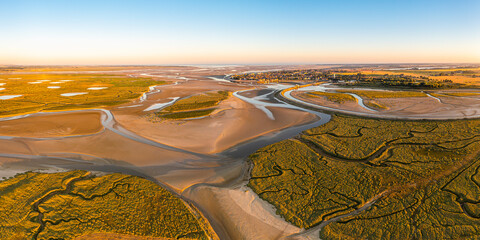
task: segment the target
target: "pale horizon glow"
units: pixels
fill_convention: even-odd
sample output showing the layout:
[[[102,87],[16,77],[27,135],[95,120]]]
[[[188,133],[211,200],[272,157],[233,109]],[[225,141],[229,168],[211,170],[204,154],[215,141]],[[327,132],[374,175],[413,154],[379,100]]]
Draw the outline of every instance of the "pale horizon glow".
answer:
[[[219,64],[366,63],[480,63],[480,1],[470,0],[449,1],[445,0],[397,1],[197,1],[103,1],[19,1],[2,2],[2,7],[9,10],[0,15],[2,23],[0,42],[0,65],[116,65]]]

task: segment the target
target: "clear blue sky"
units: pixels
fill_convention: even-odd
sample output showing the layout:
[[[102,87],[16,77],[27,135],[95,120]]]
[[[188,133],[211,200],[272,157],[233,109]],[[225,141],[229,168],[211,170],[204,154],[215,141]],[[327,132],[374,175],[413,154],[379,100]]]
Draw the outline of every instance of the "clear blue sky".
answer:
[[[179,0],[159,1],[132,0],[128,1],[68,0],[48,1],[0,0],[0,64],[129,64],[266,63],[365,63],[396,62],[480,62],[480,0],[428,0],[342,1],[338,0],[324,1],[215,1],[201,0],[183,1]]]

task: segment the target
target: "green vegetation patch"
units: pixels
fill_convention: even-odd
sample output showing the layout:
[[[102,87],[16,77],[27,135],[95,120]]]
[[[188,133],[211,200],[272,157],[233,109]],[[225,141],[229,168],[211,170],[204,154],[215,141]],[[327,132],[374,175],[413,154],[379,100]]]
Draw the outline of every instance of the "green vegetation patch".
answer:
[[[369,107],[375,109],[382,110],[386,110],[390,108],[386,106],[375,101],[371,100],[366,100],[368,101],[364,101],[364,104]]]
[[[196,118],[200,117],[207,116],[213,112],[216,108],[210,108],[212,109],[199,110],[189,111],[175,112],[173,113],[159,114],[157,112],[156,116],[161,118],[168,119],[179,119]]]
[[[182,99],[176,102],[172,105],[163,109],[162,108],[162,112],[174,112],[200,109],[213,107],[222,101],[228,98],[230,92],[226,91],[219,91],[215,92],[208,92],[204,94],[197,95],[191,96],[187,98]]]
[[[0,115],[10,115],[42,111],[52,111],[74,109],[91,108],[115,105],[125,103],[132,99],[138,98],[144,92],[148,91],[149,86],[164,84],[164,81],[157,81],[150,78],[141,78],[111,75],[65,74],[30,74],[28,75],[0,75],[0,82],[2,84],[1,88],[6,88],[0,91],[0,96],[5,95],[22,95],[21,97],[5,100],[0,100]],[[71,96],[61,96],[67,93],[88,93],[86,94]],[[60,88],[47,88],[52,86]]]
[[[416,97],[424,97],[428,96],[425,93],[416,91],[384,91],[362,90],[336,90],[339,92],[348,93],[352,93],[356,94],[365,98],[375,99],[376,98],[397,98]]]
[[[166,190],[150,181],[139,177],[120,174],[111,174],[100,177],[95,177],[84,171],[70,171],[72,172],[46,174],[42,173],[28,173],[20,174],[11,179],[0,182],[0,230],[3,239],[70,239],[90,233],[117,233],[138,236],[145,236],[181,239],[208,239],[207,234],[204,229],[203,219],[181,200]]]
[[[353,102],[357,101],[356,98],[348,94],[341,93],[323,92],[310,92],[306,94],[306,95],[310,97],[323,97],[330,101],[332,101],[338,103],[350,102],[353,101]]]
[[[382,238],[421,239],[444,238],[453,239],[473,237],[480,231],[480,176],[478,172],[480,168],[480,120],[438,121],[402,121],[371,119],[334,115],[327,124],[306,131],[298,137],[280,142],[263,148],[250,156],[253,165],[249,186],[261,197],[275,206],[278,214],[298,227],[311,228],[326,220],[342,215],[341,220],[327,225],[321,232],[321,239],[377,239]],[[377,197],[381,198],[370,207],[356,215],[347,215]]]
[[[210,115],[216,108],[213,108],[216,106],[222,101],[227,99],[231,94],[227,91],[218,91],[214,92],[208,92],[203,94],[191,96],[187,98],[182,99],[176,102],[172,105],[165,108],[160,111],[155,113],[155,117],[163,119],[181,119],[194,118],[206,116]]]

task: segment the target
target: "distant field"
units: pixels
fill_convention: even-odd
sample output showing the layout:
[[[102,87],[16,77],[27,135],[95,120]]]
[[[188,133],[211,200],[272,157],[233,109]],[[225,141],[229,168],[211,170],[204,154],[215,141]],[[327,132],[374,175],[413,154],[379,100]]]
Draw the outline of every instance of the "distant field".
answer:
[[[9,99],[0,100],[0,115],[10,115],[42,111],[49,111],[109,106],[124,103],[138,97],[144,92],[148,91],[148,86],[164,84],[166,82],[153,80],[150,78],[132,78],[123,76],[109,75],[67,74],[26,74],[22,75],[0,75],[0,99],[10,96],[20,95],[21,96]]]
[[[359,214],[344,217],[338,222],[329,224],[320,231],[321,239],[469,239],[478,235],[480,227],[480,120],[438,121],[399,121],[370,119],[342,116],[333,116],[331,121],[322,126],[308,130],[296,138],[279,142],[263,148],[250,156],[253,165],[249,186],[262,198],[274,205],[279,213],[288,221],[299,227],[311,228],[326,220],[352,212],[376,197],[382,197],[369,208]]]
[[[187,98],[179,100],[174,104],[163,109],[159,112],[155,113],[155,116],[162,119],[181,119],[194,118],[198,117],[207,116],[213,112],[216,108],[215,107],[222,101],[228,98],[230,94],[228,91],[218,91],[216,92],[208,92],[203,94],[191,96]]]
[[[480,93],[464,92],[441,92],[437,93],[431,93],[429,94],[435,97],[471,97],[480,96]]]
[[[138,177],[119,174],[111,174],[100,177],[95,177],[84,171],[74,171],[70,172],[46,174],[38,173],[28,173],[20,174],[11,179],[0,182],[0,230],[2,239],[70,239],[92,233],[118,233],[136,236],[162,237],[176,239],[208,239],[209,226],[205,225],[204,220],[194,212],[184,203],[169,192],[157,185],[147,180]]]
[[[407,70],[385,71],[373,71],[377,74],[403,74],[413,76],[426,76],[432,79],[439,80],[444,80],[446,79],[451,80],[456,83],[473,84],[480,84],[480,68],[449,68],[447,69],[436,69],[414,70]],[[367,73],[372,71],[366,71]],[[445,75],[450,74],[452,75]]]
[[[334,74],[341,75],[355,75],[359,73],[370,76],[394,75],[398,75],[403,74],[408,76],[419,77],[427,77],[431,79],[438,80],[451,80],[455,83],[469,84],[473,84],[477,85],[480,84],[480,68],[449,68],[445,69],[435,69],[413,70],[368,70],[345,72],[337,72]]]

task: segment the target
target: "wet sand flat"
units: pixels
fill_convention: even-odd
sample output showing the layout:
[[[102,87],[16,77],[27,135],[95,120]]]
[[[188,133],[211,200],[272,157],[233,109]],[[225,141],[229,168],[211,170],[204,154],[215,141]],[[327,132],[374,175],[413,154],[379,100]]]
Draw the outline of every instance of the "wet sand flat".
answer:
[[[98,112],[90,112],[62,113],[43,115],[39,115],[7,121],[0,121],[0,136],[8,136],[29,137],[40,138],[51,137],[68,136],[92,134],[100,132],[103,128],[100,120],[101,114]]]
[[[275,214],[274,208],[261,199],[248,188],[244,186],[240,186],[227,188],[221,188],[210,186],[199,186],[184,193],[185,196],[191,197],[209,212],[214,219],[214,225],[216,222],[218,228],[222,228],[229,236],[218,236],[222,239],[281,239],[292,234],[300,232],[300,229],[288,223]]]
[[[90,155],[104,159],[111,159],[119,162],[115,164],[121,163],[139,166],[161,164],[182,159],[194,159],[195,157],[184,153],[172,151],[145,144],[126,138],[107,130],[103,133],[98,135],[78,138],[71,138],[58,140],[32,141],[31,146],[39,153],[45,154],[64,153],[78,153]]]
[[[205,153],[216,153],[233,146],[239,143],[270,132],[311,121],[315,118],[309,113],[294,110],[282,109],[272,109],[276,117],[275,121],[270,120],[262,111],[249,104],[242,101],[234,97],[231,97],[219,105],[219,110],[211,116],[201,119],[186,121],[174,121],[152,122],[146,118],[133,115],[121,114],[117,114],[116,118],[124,127],[137,134],[161,143],[174,146],[196,152]]]

